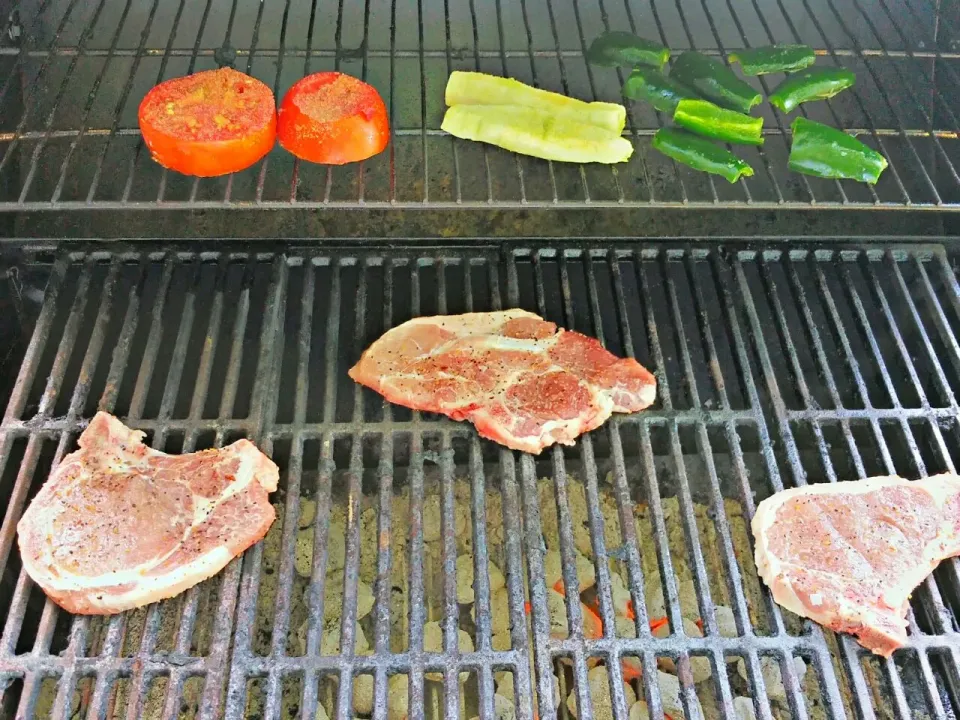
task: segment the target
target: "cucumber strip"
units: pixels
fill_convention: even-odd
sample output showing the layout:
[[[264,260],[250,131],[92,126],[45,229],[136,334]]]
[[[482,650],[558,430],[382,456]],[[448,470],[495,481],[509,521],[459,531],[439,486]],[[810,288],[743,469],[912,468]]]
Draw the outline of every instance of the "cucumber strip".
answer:
[[[617,163],[626,161],[634,153],[632,144],[620,135],[595,126],[572,121],[555,113],[530,107],[494,105],[456,105],[447,109],[441,128],[452,135],[460,138],[488,143],[517,153],[554,161],[581,163]]]
[[[514,79],[500,77],[474,72],[454,71],[449,77],[445,93],[445,101],[448,106],[467,105],[505,105],[531,107],[571,121],[599,127],[615,134],[620,134],[625,126],[626,112],[623,105],[603,102],[586,102],[556,93],[534,88]]]

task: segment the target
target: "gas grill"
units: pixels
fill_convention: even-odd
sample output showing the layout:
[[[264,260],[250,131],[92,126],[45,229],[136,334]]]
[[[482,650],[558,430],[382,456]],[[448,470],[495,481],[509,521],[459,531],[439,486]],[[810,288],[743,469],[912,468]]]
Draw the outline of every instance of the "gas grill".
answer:
[[[956,274],[960,166],[960,6],[953,0],[521,0],[260,1],[0,0],[0,382],[6,407],[0,426],[0,718],[192,718],[641,720],[630,701],[646,700],[651,717],[780,720],[954,718],[960,713],[960,578],[957,561],[946,561],[912,595],[908,645],[886,660],[775,605],[756,573],[749,523],[759,501],[784,487],[888,474],[917,478],[960,467],[960,287]],[[628,163],[609,167],[548,163],[453,138],[439,131],[448,72],[479,69],[587,99],[617,101],[624,75],[582,59],[593,37],[618,28],[722,58],[733,48],[788,41],[811,44],[820,62],[854,69],[858,85],[828,102],[804,105],[802,114],[854,132],[891,161],[876,187],[788,174],[789,120],[763,105],[765,146],[744,151],[757,175],[730,185],[675,164],[651,149],[652,134],[669,119],[640,104],[629,105],[626,135],[637,149]],[[281,467],[276,522],[266,538],[211,579],[170,600],[112,617],[72,617],[50,602],[21,570],[15,525],[32,497],[98,409],[146,432],[151,447],[179,454],[250,438]],[[570,446],[528,456],[479,439],[472,426],[390,405],[345,374],[373,339],[411,317],[521,307],[601,340],[616,355],[635,357],[658,377],[658,403],[639,414],[618,416]],[[305,73],[338,68],[378,87],[390,111],[389,150],[365,163],[334,168],[302,163],[278,148],[249,170],[222,178],[190,179],[156,166],[141,142],[135,111],[145,92],[159,80],[228,64],[266,81],[278,97]],[[584,635],[584,607],[568,598],[558,617],[547,588],[557,572],[567,588],[583,580],[590,567],[602,637]],[[637,621],[616,622],[614,589],[621,580],[631,595]],[[472,603],[459,598],[465,579],[473,582]]]

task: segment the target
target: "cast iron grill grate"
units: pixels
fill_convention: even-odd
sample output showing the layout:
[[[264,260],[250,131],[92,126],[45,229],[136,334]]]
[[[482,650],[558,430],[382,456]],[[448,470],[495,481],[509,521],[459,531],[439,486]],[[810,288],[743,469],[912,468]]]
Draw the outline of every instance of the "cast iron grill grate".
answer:
[[[679,667],[685,716],[736,718],[734,701],[743,696],[761,718],[954,718],[960,701],[957,564],[946,562],[913,596],[909,646],[887,662],[780,610],[759,586],[746,527],[758,500],[783,486],[897,472],[909,478],[957,468],[960,288],[942,247],[915,245],[881,249],[801,246],[765,249],[573,244],[551,247],[479,244],[438,248],[228,248],[210,252],[145,246],[34,248],[8,257],[8,282],[0,297],[33,327],[0,429],[0,489],[6,510],[0,535],[2,632],[0,639],[0,715],[14,717],[323,717],[352,718],[351,684],[373,688],[372,718],[494,717],[494,689],[512,672],[518,718],[569,716],[569,693],[580,718],[627,718],[626,697],[635,692],[655,709],[668,700],[662,682],[613,683],[613,710],[585,682],[596,660],[619,680],[622,659],[636,658],[650,679],[659,665]],[[277,522],[267,539],[214,578],[178,598],[112,618],[69,617],[45,599],[21,571],[13,533],[24,506],[97,408],[109,410],[148,432],[151,445],[178,453],[250,436],[282,466]],[[601,338],[612,351],[635,356],[656,371],[661,390],[654,409],[614,420],[576,444],[535,458],[479,441],[469,426],[391,406],[350,382],[345,372],[369,341],[410,316],[519,306]],[[584,639],[579,602],[566,604],[568,631],[552,637],[546,586],[548,555],[558,552],[566,588],[585,576],[577,556],[594,557],[603,637]],[[613,622],[612,574],[626,582],[639,616],[632,628]],[[457,558],[473,558],[476,614],[458,606]],[[390,682],[406,676],[409,713],[399,714]],[[489,560],[506,575],[505,605],[497,606]],[[653,638],[645,621],[662,611],[673,632]],[[428,620],[443,630],[442,646],[424,652]],[[499,608],[513,624],[506,648],[498,644]],[[350,653],[359,632],[369,637],[369,652]],[[704,638],[690,631],[690,617],[702,617]],[[720,608],[728,608],[736,629],[726,633]],[[374,609],[358,624],[359,607],[372,601]],[[552,707],[554,675],[563,698]]]
[[[960,17],[954,0],[807,0],[795,3],[736,0],[683,3],[602,1],[597,5],[561,0],[477,4],[469,0],[346,0],[334,4],[308,0],[163,3],[159,0],[27,0],[0,21],[0,210],[294,208],[366,208],[673,207],[809,208],[850,206],[922,209],[960,208],[958,133],[960,65],[956,46]],[[608,29],[629,29],[664,41],[676,52],[692,46],[720,56],[737,47],[801,41],[818,49],[820,64],[848,66],[858,74],[857,88],[826,103],[809,104],[802,113],[856,133],[891,159],[891,166],[875,189],[854,183],[809,179],[786,171],[790,119],[763,105],[767,142],[763,149],[737,148],[756,169],[756,176],[732,186],[677,165],[650,149],[651,136],[669,119],[640,104],[632,105],[626,133],[638,149],[629,163],[613,167],[547,163],[448,137],[440,131],[445,80],[453,69],[481,69],[582,97],[618,101],[624,73],[586,65],[582,53],[595,36]],[[337,69],[366,78],[380,90],[390,110],[393,132],[390,150],[361,165],[333,169],[299,162],[278,147],[262,163],[229,177],[199,180],[165,172],[151,160],[140,140],[135,113],[142,96],[159,80],[229,63],[264,80],[279,96],[306,72]],[[757,80],[759,90],[769,91],[780,78]]]

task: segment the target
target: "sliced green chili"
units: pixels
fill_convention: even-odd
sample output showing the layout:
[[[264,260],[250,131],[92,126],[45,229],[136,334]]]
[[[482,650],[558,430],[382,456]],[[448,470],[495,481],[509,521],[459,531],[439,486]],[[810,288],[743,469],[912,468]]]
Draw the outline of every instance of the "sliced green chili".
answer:
[[[680,129],[666,127],[658,130],[654,136],[652,146],[662,153],[697,170],[720,175],[731,183],[735,182],[742,176],[752,176],[754,172],[752,167],[734,154],[706,139]]]
[[[789,113],[802,103],[830,98],[842,91],[854,85],[856,77],[854,73],[844,68],[812,68],[789,76],[772,91],[769,98],[771,104],[783,111]]]
[[[798,116],[792,124],[793,140],[788,162],[789,168],[797,172],[824,178],[835,178],[850,179],[875,184],[888,163],[882,155],[855,138],[842,131]]]
[[[727,142],[757,145],[763,144],[762,131],[763,119],[754,117],[722,108],[708,101],[696,99],[683,99],[678,103],[673,118],[677,124],[696,133]]]
[[[814,64],[816,57],[813,49],[805,45],[771,45],[762,47],[738,50],[729,55],[730,63],[739,62],[743,73],[750,76],[755,76],[779,72],[795,72],[804,69]]]
[[[594,40],[586,54],[587,61],[593,64],[611,67],[626,65],[647,65],[660,68],[666,63],[670,56],[669,49],[658,43],[637,36],[627,32],[617,31],[611,31],[601,35]]]
[[[636,67],[625,82],[623,88],[623,94],[629,99],[649,102],[658,110],[672,113],[682,99],[688,98],[693,99],[699,97],[693,90],[668,77],[658,70],[650,67]]]
[[[673,63],[669,76],[674,80],[692,89],[702,96],[724,107],[746,113],[755,105],[761,102],[762,97],[753,87],[740,78],[729,68],[721,62],[695,51],[684,51]]]

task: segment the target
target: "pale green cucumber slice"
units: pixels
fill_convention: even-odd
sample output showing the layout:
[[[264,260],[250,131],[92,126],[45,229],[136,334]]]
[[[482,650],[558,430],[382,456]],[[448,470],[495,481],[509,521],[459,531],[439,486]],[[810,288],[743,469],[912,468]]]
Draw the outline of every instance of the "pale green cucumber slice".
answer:
[[[620,135],[596,126],[572,121],[565,117],[531,107],[495,105],[456,105],[447,110],[441,128],[455,137],[488,143],[517,153],[554,161],[581,163],[617,163],[627,161],[633,153],[633,145]]]
[[[587,102],[556,93],[534,88],[514,79],[494,76],[475,72],[454,71],[450,76],[446,87],[445,98],[447,106],[468,105],[515,105],[535,108],[574,121],[604,128],[615,134],[620,134],[625,126],[626,114],[624,105],[604,102]]]

